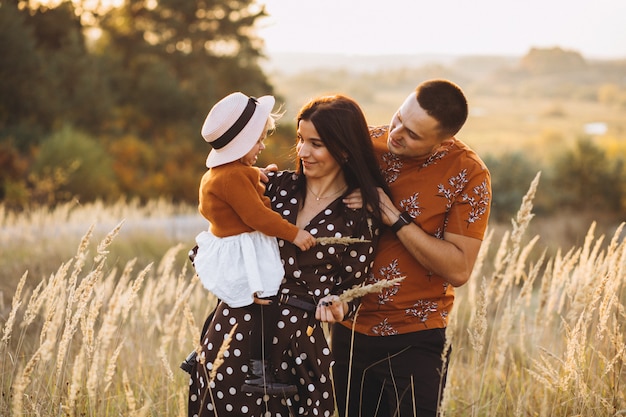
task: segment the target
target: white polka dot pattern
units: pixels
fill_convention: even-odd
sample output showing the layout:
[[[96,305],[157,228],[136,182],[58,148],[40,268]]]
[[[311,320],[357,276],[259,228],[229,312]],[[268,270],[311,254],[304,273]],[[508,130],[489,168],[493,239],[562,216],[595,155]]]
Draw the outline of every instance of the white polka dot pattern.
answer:
[[[247,307],[231,308],[221,303],[217,308],[204,340],[202,349],[207,361],[206,367],[197,366],[190,380],[189,416],[207,417],[216,415],[241,416],[333,416],[335,411],[330,370],[333,358],[321,327],[315,326],[313,333],[307,337],[307,325],[315,323],[310,320],[311,313],[289,305],[281,305],[280,316],[274,329],[273,347],[268,354],[278,380],[298,386],[298,393],[290,398],[244,393],[240,391],[248,369],[250,330],[258,324]],[[328,294],[337,294],[363,281],[368,274],[373,260],[373,243],[363,243],[344,245],[319,245],[303,253],[292,244],[279,239],[279,246],[286,273],[280,292],[314,303],[321,297]],[[363,237],[373,242],[377,241],[378,227],[372,228],[376,236],[362,236],[355,226],[365,223],[365,219],[359,219],[353,211],[346,208],[339,198],[312,219],[306,230],[318,237]],[[271,176],[266,193],[272,202],[273,209],[295,224],[301,196],[295,189],[297,175],[284,172]],[[217,353],[223,341],[236,323],[237,330],[209,388],[206,385]]]

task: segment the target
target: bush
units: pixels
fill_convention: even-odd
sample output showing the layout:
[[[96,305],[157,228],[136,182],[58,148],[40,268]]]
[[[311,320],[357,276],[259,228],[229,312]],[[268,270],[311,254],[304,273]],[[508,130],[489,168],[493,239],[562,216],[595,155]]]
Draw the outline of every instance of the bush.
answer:
[[[42,143],[40,151],[35,160],[32,172],[38,177],[42,179],[53,175],[55,171],[60,169],[67,174],[67,179],[60,188],[56,201],[66,201],[71,198],[78,198],[82,201],[92,201],[99,199],[110,201],[118,199],[120,195],[109,154],[95,139],[69,126],[65,126]]]
[[[512,217],[518,209],[523,197],[527,190],[528,185],[541,168],[537,166],[533,166],[532,162],[521,152],[505,153],[500,156],[487,155],[483,160],[491,172],[492,190],[493,194],[492,203],[491,218],[497,221],[505,221]]]
[[[619,158],[610,159],[602,149],[588,138],[584,137],[578,139],[573,149],[563,152],[556,160],[554,164],[553,181],[554,194],[561,205],[580,209],[607,210],[613,213],[619,212],[621,208],[622,193],[621,184],[624,179],[623,168],[623,160]]]

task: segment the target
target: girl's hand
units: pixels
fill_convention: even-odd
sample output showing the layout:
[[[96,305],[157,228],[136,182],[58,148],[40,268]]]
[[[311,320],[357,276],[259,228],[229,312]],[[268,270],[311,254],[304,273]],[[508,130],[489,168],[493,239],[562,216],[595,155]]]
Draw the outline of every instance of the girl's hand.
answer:
[[[255,304],[264,305],[268,305],[272,304],[272,300],[268,298],[259,298],[255,295],[253,300]]]
[[[274,172],[278,171],[278,166],[273,163],[268,165],[264,168],[260,168],[260,179],[265,185],[269,180],[269,179],[267,175],[268,172]]]
[[[307,231],[300,228],[295,239],[293,242],[300,250],[305,251],[311,248],[316,245],[316,241],[314,237]]]

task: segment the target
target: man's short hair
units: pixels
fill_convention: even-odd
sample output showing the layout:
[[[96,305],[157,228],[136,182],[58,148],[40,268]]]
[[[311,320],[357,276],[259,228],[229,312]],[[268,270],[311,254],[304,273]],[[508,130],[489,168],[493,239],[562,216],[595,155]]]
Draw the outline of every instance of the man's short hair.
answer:
[[[421,83],[416,89],[416,98],[421,108],[425,110],[428,114],[439,122],[441,135],[443,137],[451,137],[458,133],[466,121],[468,116],[468,106],[466,98],[460,87],[450,81],[442,79],[433,79]]]

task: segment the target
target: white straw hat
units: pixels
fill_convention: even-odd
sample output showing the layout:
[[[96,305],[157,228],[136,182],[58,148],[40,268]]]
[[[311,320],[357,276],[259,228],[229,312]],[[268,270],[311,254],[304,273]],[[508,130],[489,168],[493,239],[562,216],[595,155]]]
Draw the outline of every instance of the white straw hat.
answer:
[[[274,97],[269,95],[258,98],[250,97],[240,92],[235,92],[223,98],[211,109],[204,122],[201,132],[203,138],[213,146],[206,160],[206,166],[210,168],[228,163],[237,160],[248,153],[261,136],[275,103]]]

